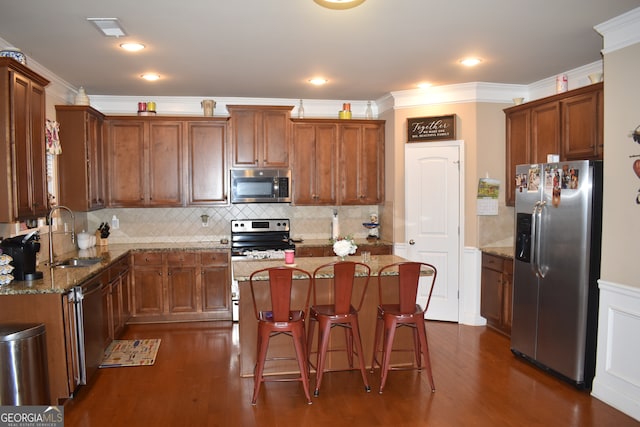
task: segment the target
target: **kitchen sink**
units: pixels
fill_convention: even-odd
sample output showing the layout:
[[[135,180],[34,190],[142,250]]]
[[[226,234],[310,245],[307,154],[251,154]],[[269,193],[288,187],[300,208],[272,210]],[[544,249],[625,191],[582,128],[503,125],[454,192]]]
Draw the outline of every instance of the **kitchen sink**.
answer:
[[[92,258],[72,258],[61,261],[53,265],[56,268],[69,268],[88,267],[98,263],[102,261],[103,259],[99,257]]]

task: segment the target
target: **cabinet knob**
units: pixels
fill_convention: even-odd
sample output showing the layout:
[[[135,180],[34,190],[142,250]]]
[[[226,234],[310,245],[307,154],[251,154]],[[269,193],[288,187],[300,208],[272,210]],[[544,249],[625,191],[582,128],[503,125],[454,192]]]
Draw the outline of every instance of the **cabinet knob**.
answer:
[[[411,239],[409,241],[410,246],[411,245],[415,245],[415,240]]]

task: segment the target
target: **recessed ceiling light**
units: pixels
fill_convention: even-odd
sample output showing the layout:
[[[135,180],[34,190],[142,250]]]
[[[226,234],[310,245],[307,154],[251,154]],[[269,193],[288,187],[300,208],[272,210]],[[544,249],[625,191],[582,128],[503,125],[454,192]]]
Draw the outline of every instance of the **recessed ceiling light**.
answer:
[[[105,36],[110,37],[121,37],[126,35],[123,29],[120,25],[117,18],[87,18],[87,20],[95,25]]]
[[[160,75],[153,73],[149,73],[141,75],[142,78],[148,81],[155,81],[159,79],[160,79]]]
[[[480,64],[482,61],[482,60],[478,58],[468,57],[470,58],[465,58],[460,60],[460,63],[463,65],[470,67]]]
[[[137,51],[141,50],[145,48],[145,45],[138,43],[132,42],[134,43],[124,43],[120,44],[120,47],[128,51],[134,52]]]
[[[422,82],[417,84],[417,87],[421,89],[425,89],[431,87],[432,85],[432,83],[424,82]]]
[[[308,81],[312,84],[318,86],[326,84],[328,81],[327,79],[321,78],[313,78]]]
[[[348,9],[353,8],[363,3],[366,0],[313,0],[318,4],[326,8],[338,10]]]

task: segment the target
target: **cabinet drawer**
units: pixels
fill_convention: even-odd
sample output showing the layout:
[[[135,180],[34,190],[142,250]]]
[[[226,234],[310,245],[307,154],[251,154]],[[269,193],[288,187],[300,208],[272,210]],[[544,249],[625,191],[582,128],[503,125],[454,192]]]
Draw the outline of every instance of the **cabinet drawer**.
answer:
[[[170,266],[175,266],[176,264],[183,265],[196,265],[196,254],[191,252],[173,251],[167,254],[167,261]]]
[[[162,265],[162,258],[163,252],[144,252],[142,253],[135,253],[133,257],[134,263],[136,266],[151,265]]]
[[[229,259],[229,255],[227,251],[222,251],[220,252],[203,252],[201,255],[201,265],[228,265]]]

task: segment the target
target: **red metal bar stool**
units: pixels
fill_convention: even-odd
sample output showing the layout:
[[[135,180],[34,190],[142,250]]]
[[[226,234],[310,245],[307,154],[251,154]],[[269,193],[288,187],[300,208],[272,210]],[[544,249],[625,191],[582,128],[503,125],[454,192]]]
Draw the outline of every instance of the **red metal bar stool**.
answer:
[[[287,381],[298,381],[302,382],[307,402],[311,404],[309,389],[309,370],[307,362],[307,354],[305,338],[305,312],[309,305],[312,279],[310,273],[302,269],[285,267],[273,267],[259,270],[252,273],[249,279],[255,315],[258,322],[257,341],[257,356],[254,377],[254,390],[251,404],[256,404],[258,393],[263,382],[274,381],[278,382]],[[275,360],[294,359],[290,357],[279,357],[267,358],[269,342],[272,337],[283,334],[292,337],[299,369],[300,375],[296,377],[284,376],[264,376],[265,361]],[[294,295],[302,295],[305,301],[300,302],[300,298],[294,299]],[[269,289],[257,289],[264,286]]]
[[[359,368],[367,392],[371,391],[367,377],[358,319],[358,313],[362,306],[370,278],[370,267],[363,263],[347,261],[339,261],[321,265],[313,272],[313,284],[312,303],[309,310],[307,345],[307,350],[310,356],[316,322],[319,327],[316,362],[316,384],[314,396],[318,396],[325,368],[327,352],[332,351],[346,351],[349,368],[353,370],[353,359],[354,349],[358,359]],[[345,348],[337,348],[329,349],[329,341],[331,329],[337,326],[344,330],[346,344]],[[327,278],[333,276],[331,289],[324,289],[321,296],[324,300],[320,302],[318,298],[318,282],[323,278]],[[362,278],[363,285],[356,290],[354,284],[356,277]]]
[[[430,264],[419,262],[399,262],[382,267],[378,272],[379,306],[378,304],[371,373],[375,369],[376,365],[381,367],[381,380],[379,394],[383,391],[389,370],[412,369],[422,369],[421,356],[428,376],[432,391],[435,392],[426,333],[424,316],[430,301],[437,274],[436,268]],[[400,327],[409,327],[413,329],[413,349],[393,348],[393,345],[396,329]],[[392,351],[411,351],[415,353],[415,365],[408,367],[399,366],[391,368],[390,361]],[[418,294],[419,280],[422,276],[429,281],[427,290],[428,295],[423,308],[418,303]],[[383,278],[393,276],[394,271],[397,275],[397,289],[392,293],[383,288]],[[382,354],[382,362],[378,360],[377,354]]]

